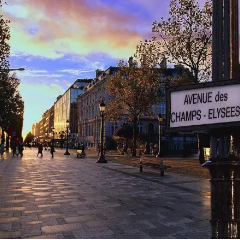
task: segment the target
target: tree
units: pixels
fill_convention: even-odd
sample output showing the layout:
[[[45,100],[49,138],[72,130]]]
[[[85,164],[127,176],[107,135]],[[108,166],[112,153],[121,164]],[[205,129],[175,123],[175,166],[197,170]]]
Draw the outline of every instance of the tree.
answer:
[[[9,133],[10,129],[14,128],[13,130],[17,133],[17,137],[21,137],[23,119],[24,103],[21,96],[17,89],[21,81],[17,78],[15,74],[9,75],[9,63],[7,59],[10,55],[10,46],[8,42],[10,38],[9,20],[4,20],[3,15],[0,15],[0,127],[4,130]],[[0,0],[0,8],[3,4],[7,2]]]
[[[193,73],[195,83],[208,80],[211,72],[211,58],[212,52],[211,48],[212,40],[212,34],[211,30],[212,24],[212,5],[211,0],[207,0],[202,10],[196,1],[197,0],[171,0],[170,5],[169,17],[166,21],[161,18],[161,20],[153,22],[153,26],[152,31],[157,34],[152,37],[158,51],[152,52],[156,56],[166,56],[171,63],[180,64],[190,69]],[[147,54],[152,54],[149,50]]]
[[[32,142],[34,138],[34,136],[30,131],[26,136],[24,142],[24,143],[28,143],[27,144]]]
[[[18,118],[23,119],[24,105],[22,98],[17,89],[20,83],[20,81],[16,76],[15,74],[11,75],[12,76],[4,74],[5,77],[0,78],[0,125],[3,129],[7,131],[12,127],[16,126],[16,122]],[[18,129],[14,129],[15,131]]]
[[[7,41],[11,40],[10,39],[10,30],[9,25],[10,21],[3,18],[3,15],[0,14],[0,77],[2,77],[2,75],[6,75],[7,72],[9,67],[9,62],[5,59],[10,56],[10,46]],[[2,4],[6,2],[1,0],[0,1],[0,7],[2,7]],[[5,73],[2,72],[5,71]]]
[[[131,59],[128,66],[124,61],[120,61],[118,65],[118,70],[115,75],[108,78],[107,89],[112,97],[109,102],[107,108],[107,117],[115,121],[120,120],[124,120],[133,124],[133,138],[132,155],[136,157],[136,150],[137,128],[138,123],[141,116],[151,114],[151,108],[157,101],[156,89],[157,85],[156,83],[160,73],[153,68],[147,67],[143,64],[142,66],[138,67],[137,62]]]

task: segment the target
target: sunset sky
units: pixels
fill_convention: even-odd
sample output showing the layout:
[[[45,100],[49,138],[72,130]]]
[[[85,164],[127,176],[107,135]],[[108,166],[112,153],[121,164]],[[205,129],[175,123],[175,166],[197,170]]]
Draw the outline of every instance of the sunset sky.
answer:
[[[18,72],[17,75],[21,80],[21,84],[19,88],[25,102],[25,107],[23,137],[31,130],[32,123],[39,121],[43,113],[52,106],[58,95],[63,94],[70,85],[78,78],[94,78],[96,69],[105,69],[111,66],[116,66],[120,59],[127,59],[135,53],[136,46],[143,40],[152,38],[151,29],[153,20],[158,20],[162,17],[168,17],[169,5],[170,0],[7,0],[8,5],[4,5],[2,9],[3,13],[5,19],[10,19],[11,37],[10,43],[11,47],[11,55],[10,60],[11,68],[25,67],[25,72]],[[204,0],[198,0],[201,4],[205,2]]]

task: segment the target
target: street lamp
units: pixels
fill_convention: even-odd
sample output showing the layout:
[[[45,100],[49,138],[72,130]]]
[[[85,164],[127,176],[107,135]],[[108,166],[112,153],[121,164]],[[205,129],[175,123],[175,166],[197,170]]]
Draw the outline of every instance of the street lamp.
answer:
[[[97,162],[98,163],[107,163],[107,160],[106,162],[105,157],[103,151],[103,147],[104,135],[103,137],[104,133],[104,114],[106,106],[103,100],[102,101],[99,105],[101,120],[101,137],[100,135],[101,139],[100,154],[100,156]]]
[[[160,157],[161,151],[161,126],[163,119],[162,115],[160,114],[158,115],[159,129],[159,149],[158,153],[156,157]]]
[[[67,138],[66,151],[64,154],[65,155],[70,155],[69,151],[68,150],[68,136],[69,124],[69,120],[67,120],[66,123],[67,134]]]
[[[158,115],[159,127],[159,151],[156,157],[159,157],[160,158],[161,154],[161,126],[163,119],[163,118],[161,114]],[[163,159],[160,159],[160,175],[161,176],[163,177],[164,175],[164,168]]]
[[[55,128],[53,126],[52,129],[52,133],[53,139],[52,137],[53,145],[54,143],[55,131],[54,133]]]
[[[47,150],[47,144],[48,132],[45,132],[45,150]]]
[[[24,68],[16,68],[12,69],[0,69],[1,74],[2,72],[7,73],[11,71],[23,71],[26,69]]]

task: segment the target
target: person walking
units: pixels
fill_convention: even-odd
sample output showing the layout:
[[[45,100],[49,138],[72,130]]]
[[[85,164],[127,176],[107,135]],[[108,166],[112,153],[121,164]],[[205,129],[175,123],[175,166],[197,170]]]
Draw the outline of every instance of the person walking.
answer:
[[[20,142],[18,146],[19,153],[22,158],[23,155],[23,149],[24,151],[23,143]]]
[[[85,145],[83,141],[81,144],[82,156],[85,157],[86,156],[85,149]]]
[[[12,147],[12,151],[13,155],[11,156],[15,157],[13,156],[18,154],[16,152],[17,150],[17,145],[15,141],[13,139]]]
[[[38,152],[37,157],[39,153],[40,155],[41,153],[41,158],[43,156],[42,152],[43,150],[43,146],[41,142],[38,147]]]
[[[54,148],[54,144],[55,143],[51,142],[50,147],[50,152],[52,156],[52,159],[54,157],[53,153],[55,152]]]
[[[0,154],[2,159],[3,159],[4,151],[4,144],[3,143],[1,144],[0,142]]]

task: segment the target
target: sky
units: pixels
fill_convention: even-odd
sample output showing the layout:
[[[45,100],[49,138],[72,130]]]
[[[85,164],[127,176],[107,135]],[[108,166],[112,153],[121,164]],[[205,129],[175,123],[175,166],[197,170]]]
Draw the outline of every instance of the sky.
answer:
[[[26,70],[17,74],[21,81],[19,89],[25,103],[23,138],[30,131],[33,123],[40,121],[43,113],[53,105],[59,95],[63,94],[76,79],[91,78],[95,78],[95,69],[100,69],[104,70],[111,66],[117,66],[120,59],[126,60],[135,53],[136,47],[142,40],[151,39],[152,34],[151,31],[152,23],[162,17],[167,19],[169,10],[169,4],[170,0],[7,0],[7,5],[4,5],[1,9],[4,18],[11,20],[10,26],[11,34],[11,38],[9,42],[11,47],[10,68],[17,68],[24,67]],[[201,6],[206,0],[198,0]]]

